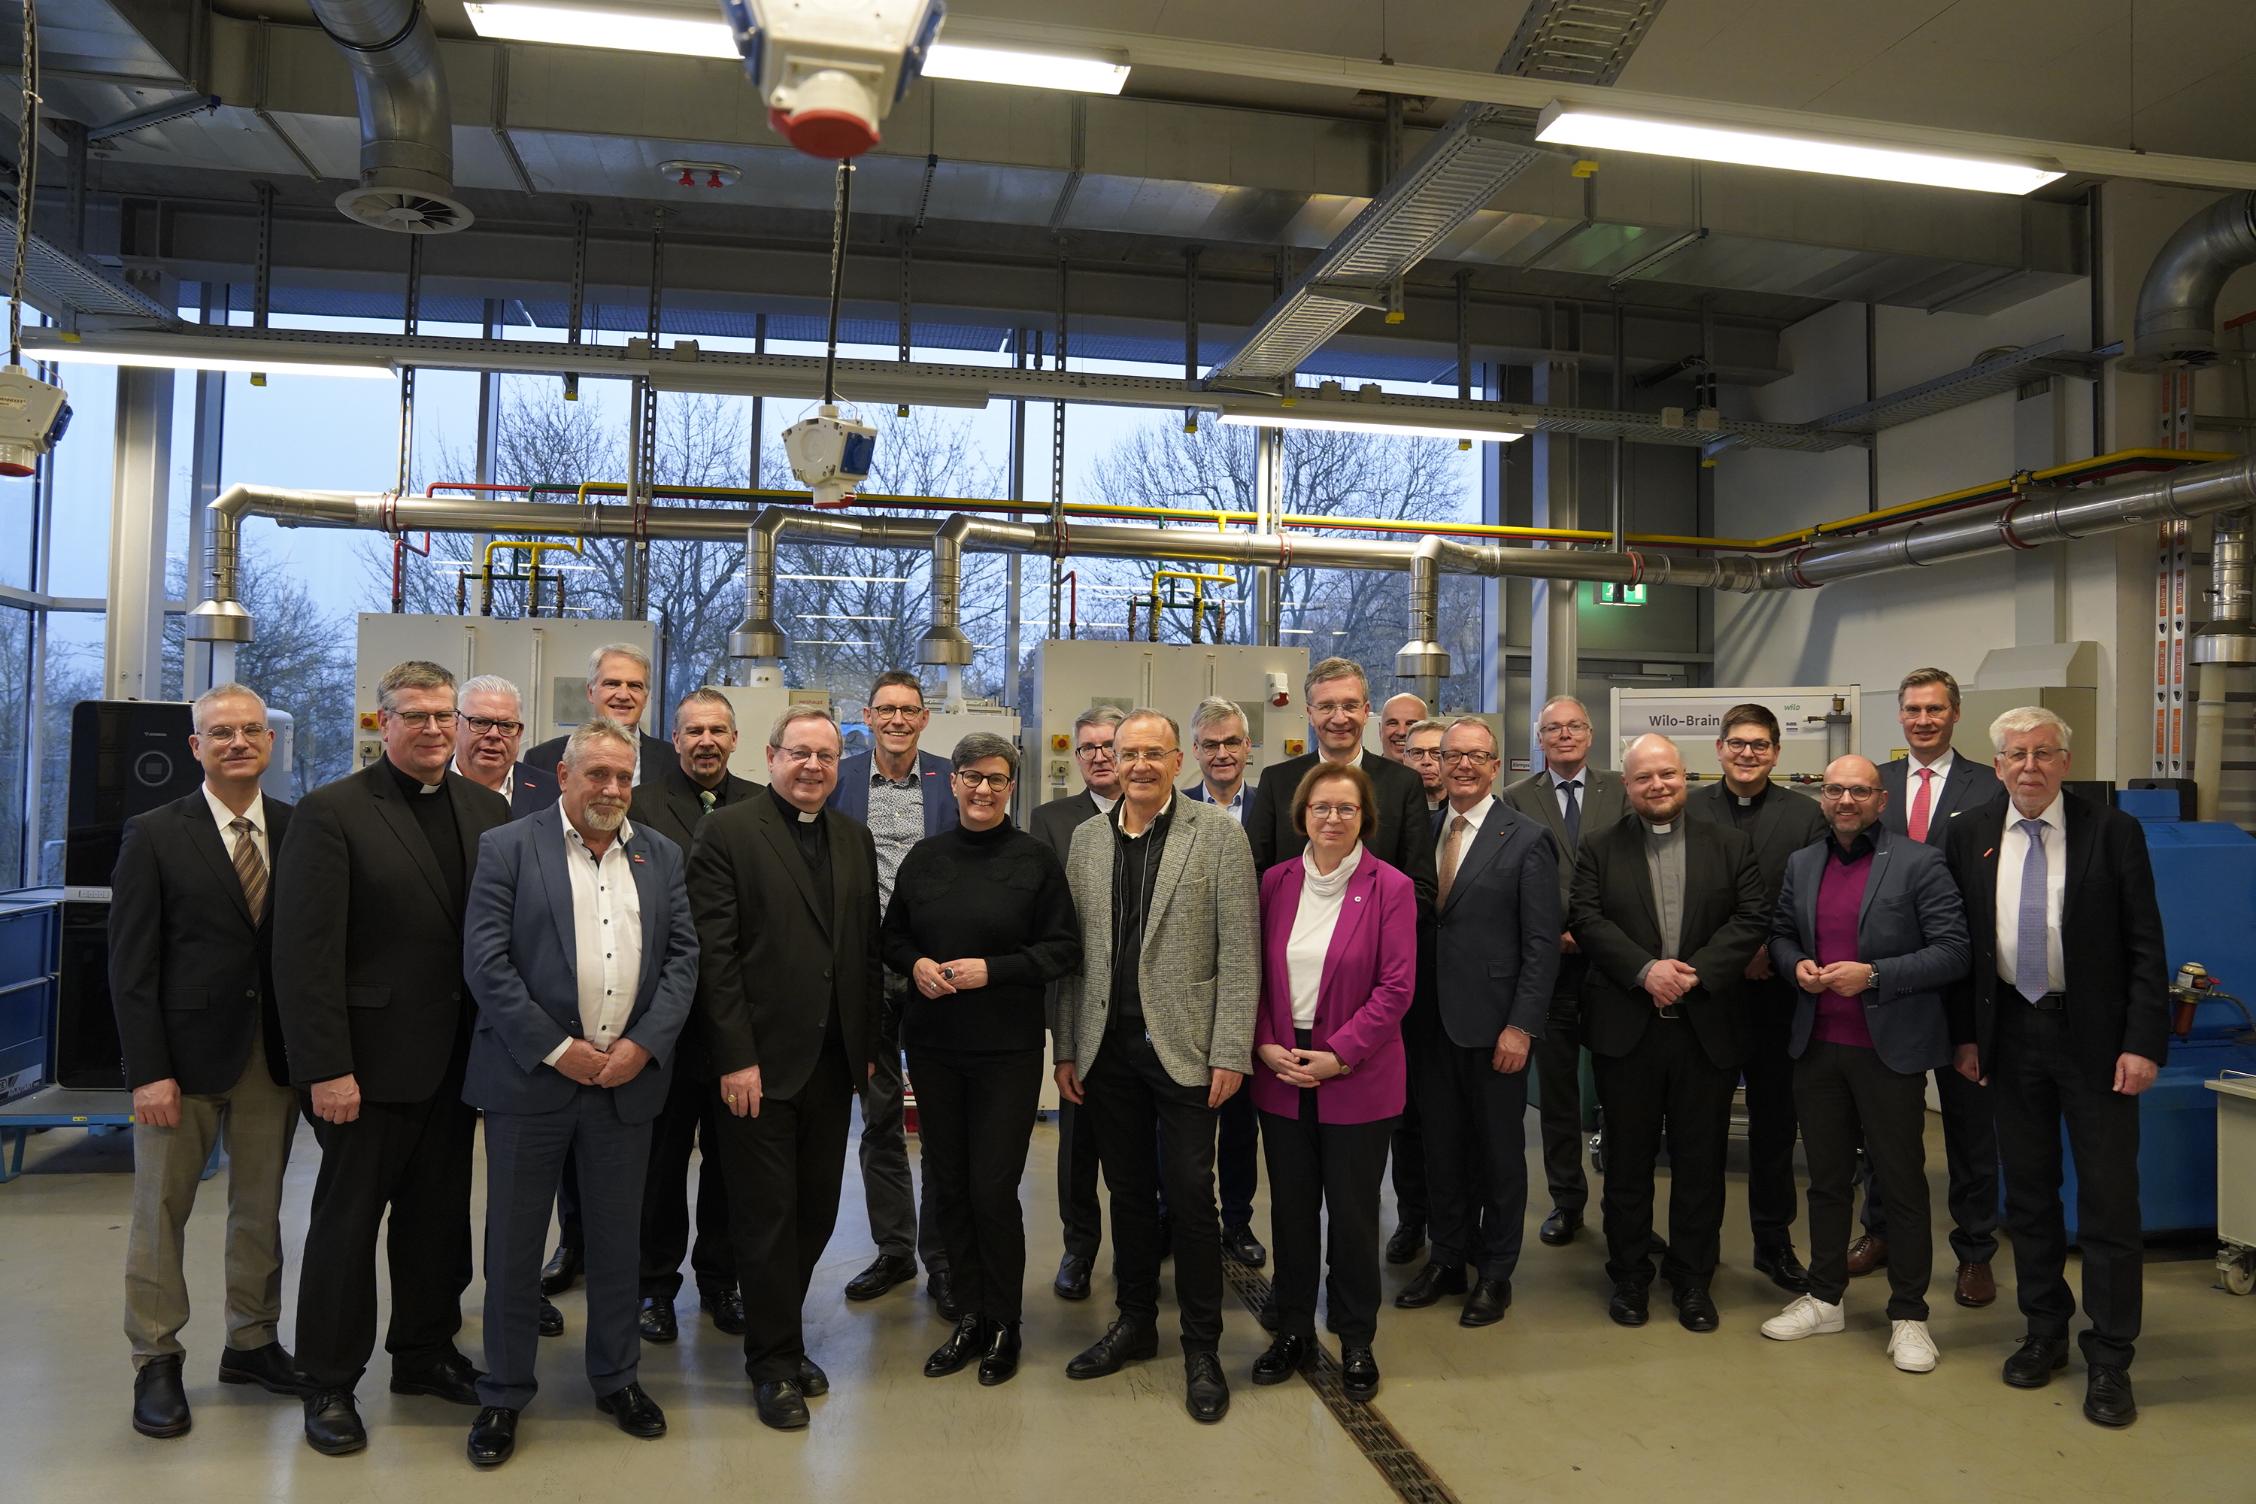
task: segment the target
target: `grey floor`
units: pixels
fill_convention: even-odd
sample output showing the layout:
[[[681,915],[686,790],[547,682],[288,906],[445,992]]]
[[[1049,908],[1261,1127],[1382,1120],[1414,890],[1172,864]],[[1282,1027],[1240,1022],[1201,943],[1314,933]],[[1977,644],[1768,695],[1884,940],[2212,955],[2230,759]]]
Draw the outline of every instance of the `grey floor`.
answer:
[[[1080,1306],[1057,1301],[1046,1286],[1060,1248],[1051,1192],[1056,1134],[1038,1127],[1026,1183],[1031,1241],[1025,1367],[1012,1385],[983,1391],[969,1373],[931,1382],[919,1367],[947,1329],[918,1288],[850,1307],[839,1290],[871,1253],[851,1166],[845,1214],[809,1301],[810,1346],[835,1383],[801,1435],[766,1432],[752,1416],[736,1346],[684,1310],[682,1343],[646,1349],[642,1380],[672,1421],[664,1440],[631,1441],[592,1407],[580,1371],[581,1292],[562,1297],[569,1333],[543,1345],[543,1393],[523,1421],[518,1458],[493,1475],[474,1474],[461,1449],[471,1411],[385,1391],[382,1353],[360,1393],[373,1441],[358,1457],[323,1459],[302,1445],[296,1403],[216,1383],[225,1172],[190,1225],[189,1269],[201,1313],[185,1332],[194,1431],[173,1442],[142,1439],[129,1428],[131,1374],[119,1321],[129,1182],[124,1141],[58,1131],[32,1141],[24,1177],[0,1189],[0,1496],[33,1504],[165,1500],[661,1499],[1040,1500],[1044,1503],[1225,1496],[1234,1501],[1387,1500],[1397,1496],[1306,1384],[1255,1389],[1245,1373],[1266,1340],[1248,1311],[1233,1300],[1223,1345],[1235,1406],[1223,1425],[1200,1427],[1182,1413],[1179,1363],[1166,1355],[1109,1381],[1068,1383],[1062,1365],[1109,1317],[1109,1278]],[[1909,1497],[1938,1500],[2256,1499],[2256,1300],[2224,1295],[2201,1246],[2155,1249],[2148,1263],[2137,1426],[2114,1434],[2081,1419],[2082,1362],[2042,1392],[2006,1390],[1996,1372],[2019,1332],[2008,1253],[1999,1261],[2000,1303],[1984,1312],[1937,1305],[1938,1371],[1900,1375],[1885,1360],[1884,1295],[1870,1279],[1851,1288],[1848,1333],[1784,1346],[1755,1329],[1785,1299],[1749,1269],[1743,1202],[1735,1175],[1717,1293],[1722,1330],[1693,1336],[1664,1318],[1637,1332],[1609,1325],[1596,1239],[1553,1250],[1529,1239],[1509,1316],[1493,1329],[1462,1331],[1448,1309],[1384,1313],[1376,1349],[1386,1376],[1376,1407],[1457,1499],[1749,1501]],[[301,1132],[285,1213],[292,1248],[300,1239],[318,1151]],[[479,1285],[472,1288],[462,1347],[477,1358]],[[1931,1119],[1929,1165],[1943,1159]],[[1389,1295],[1411,1271],[1388,1270]]]

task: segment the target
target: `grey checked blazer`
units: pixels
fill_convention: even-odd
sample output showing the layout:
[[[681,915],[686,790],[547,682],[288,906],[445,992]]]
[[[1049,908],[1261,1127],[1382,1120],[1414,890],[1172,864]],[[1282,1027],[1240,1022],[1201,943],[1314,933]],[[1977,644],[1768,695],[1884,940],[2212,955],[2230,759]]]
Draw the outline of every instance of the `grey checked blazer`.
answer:
[[[1155,1053],[1173,1081],[1185,1086],[1206,1085],[1214,1068],[1249,1073],[1260,978],[1259,892],[1249,841],[1232,816],[1214,806],[1177,796],[1156,879],[1139,970],[1141,1005]],[[1069,884],[1083,930],[1083,967],[1063,981],[1052,1048],[1056,1062],[1074,1062],[1085,1080],[1101,1048],[1112,985],[1111,956],[1115,835],[1110,819],[1090,819],[1075,829],[1066,866]]]

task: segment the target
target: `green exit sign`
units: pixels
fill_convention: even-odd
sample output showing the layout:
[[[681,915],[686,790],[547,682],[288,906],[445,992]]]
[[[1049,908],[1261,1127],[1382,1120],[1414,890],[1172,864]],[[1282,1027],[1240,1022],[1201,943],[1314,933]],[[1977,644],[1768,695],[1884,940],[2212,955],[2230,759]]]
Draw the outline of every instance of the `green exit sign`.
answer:
[[[1617,605],[1640,606],[1646,603],[1647,586],[1643,584],[1626,584],[1610,582],[1596,582],[1596,603],[1602,605]]]

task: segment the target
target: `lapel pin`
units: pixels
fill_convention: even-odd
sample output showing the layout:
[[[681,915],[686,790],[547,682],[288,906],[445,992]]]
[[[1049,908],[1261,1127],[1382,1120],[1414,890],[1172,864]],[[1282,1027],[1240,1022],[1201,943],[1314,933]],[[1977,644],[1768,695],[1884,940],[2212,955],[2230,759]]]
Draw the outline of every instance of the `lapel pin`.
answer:
[[[632,863],[639,865],[645,863],[645,857],[639,852],[630,853]]]

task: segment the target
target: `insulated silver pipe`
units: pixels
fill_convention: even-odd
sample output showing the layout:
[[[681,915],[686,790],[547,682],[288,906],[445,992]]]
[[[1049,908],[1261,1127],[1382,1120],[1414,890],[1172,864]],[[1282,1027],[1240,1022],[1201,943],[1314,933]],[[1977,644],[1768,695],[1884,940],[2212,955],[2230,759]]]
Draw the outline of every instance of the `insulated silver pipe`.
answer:
[[[445,73],[438,56],[435,32],[419,0],[310,0],[314,18],[344,53],[353,77],[359,116],[361,183],[410,188],[449,197],[453,196],[451,114]]]
[[[2139,291],[2131,350],[2141,365],[2180,360],[2204,365],[2217,355],[2217,304],[2225,283],[2234,271],[2256,263],[2256,192],[2240,192],[2214,202],[2190,218],[2171,236],[2149,269]]]

